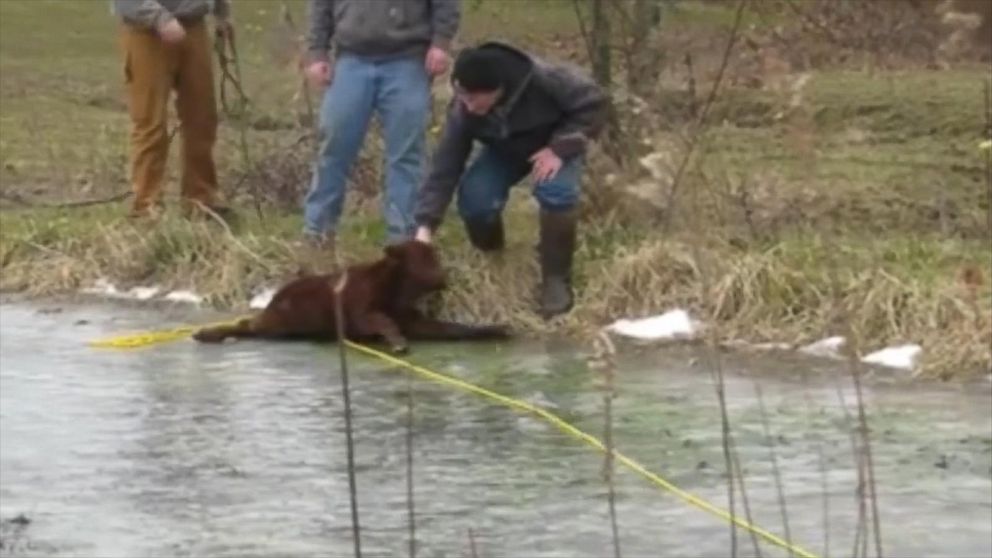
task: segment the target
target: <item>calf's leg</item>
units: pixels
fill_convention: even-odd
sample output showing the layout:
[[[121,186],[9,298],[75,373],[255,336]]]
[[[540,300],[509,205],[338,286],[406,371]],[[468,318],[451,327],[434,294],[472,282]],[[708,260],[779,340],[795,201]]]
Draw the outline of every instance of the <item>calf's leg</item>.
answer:
[[[472,325],[440,320],[418,315],[404,324],[403,331],[410,339],[451,341],[466,340],[486,340],[507,339],[511,336],[509,330],[506,326],[492,324],[478,325]]]
[[[402,354],[408,351],[407,341],[394,321],[388,316],[381,312],[367,312],[356,316],[353,320],[353,331],[345,332],[347,337],[360,336],[372,336],[377,335],[382,337],[390,347],[391,351],[396,354]]]

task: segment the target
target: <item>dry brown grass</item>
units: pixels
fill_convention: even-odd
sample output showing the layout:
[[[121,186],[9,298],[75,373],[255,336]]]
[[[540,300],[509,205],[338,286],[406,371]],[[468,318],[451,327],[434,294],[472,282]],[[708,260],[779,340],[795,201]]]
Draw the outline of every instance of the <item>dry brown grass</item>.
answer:
[[[701,239],[678,236],[662,239],[648,233],[636,239],[612,228],[587,225],[578,254],[576,309],[555,322],[543,322],[534,311],[534,289],[539,277],[533,248],[534,226],[524,214],[512,223],[507,253],[494,257],[480,255],[469,247],[456,227],[451,227],[440,237],[453,285],[438,306],[443,314],[469,319],[511,322],[520,332],[581,334],[620,317],[644,316],[683,306],[705,323],[718,324],[721,343],[734,340],[787,342],[798,345],[840,332],[836,303],[849,310],[851,326],[867,351],[892,343],[917,342],[925,348],[922,374],[932,377],[969,377],[992,366],[988,340],[992,339],[992,294],[987,281],[973,279],[989,266],[988,258],[956,243],[931,243],[922,251],[911,241],[883,241],[854,248],[840,240],[793,239],[743,251],[723,241],[719,235]],[[296,273],[302,257],[273,222],[265,232],[249,225],[235,237],[212,223],[191,223],[171,217],[151,229],[142,229],[125,222],[105,224],[99,211],[90,220],[59,228],[45,220],[24,222],[0,236],[0,254],[4,254],[0,288],[38,296],[75,291],[106,277],[123,289],[138,285],[194,290],[215,306],[242,311],[253,293],[262,287],[275,285]],[[357,239],[366,231],[352,228],[342,243],[343,262],[375,257],[377,246]],[[827,268],[832,267],[840,286],[840,300],[836,302]],[[710,278],[702,282],[699,262],[703,261]],[[920,269],[948,270],[921,274]]]

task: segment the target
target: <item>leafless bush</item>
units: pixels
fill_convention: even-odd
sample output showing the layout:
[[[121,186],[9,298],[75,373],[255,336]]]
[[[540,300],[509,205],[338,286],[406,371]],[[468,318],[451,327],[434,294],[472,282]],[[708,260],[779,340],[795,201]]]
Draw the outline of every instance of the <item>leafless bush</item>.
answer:
[[[317,145],[312,133],[305,133],[289,146],[267,148],[259,155],[256,163],[249,168],[236,169],[233,173],[231,195],[238,198],[250,198],[253,192],[257,192],[264,205],[287,211],[297,211],[311,185]],[[381,150],[365,148],[359,155],[353,167],[348,188],[348,196],[360,204],[376,198],[380,182]]]

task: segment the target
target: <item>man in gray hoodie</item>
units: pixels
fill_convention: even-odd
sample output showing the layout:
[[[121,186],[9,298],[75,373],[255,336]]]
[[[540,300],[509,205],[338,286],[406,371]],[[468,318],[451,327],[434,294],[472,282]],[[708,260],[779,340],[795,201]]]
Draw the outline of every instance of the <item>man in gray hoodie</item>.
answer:
[[[430,86],[432,78],[446,71],[450,62],[449,49],[460,23],[459,0],[309,0],[310,20],[307,74],[313,84],[326,87],[320,115],[320,147],[311,187],[305,200],[304,217],[304,237],[309,243],[321,245],[332,241],[344,206],[346,180],[366,135],[369,122],[374,112],[380,115],[386,148],[385,187],[382,198],[382,209],[387,227],[387,242],[393,243],[413,236],[415,226],[413,216],[416,190],[422,178],[426,126],[430,108]]]

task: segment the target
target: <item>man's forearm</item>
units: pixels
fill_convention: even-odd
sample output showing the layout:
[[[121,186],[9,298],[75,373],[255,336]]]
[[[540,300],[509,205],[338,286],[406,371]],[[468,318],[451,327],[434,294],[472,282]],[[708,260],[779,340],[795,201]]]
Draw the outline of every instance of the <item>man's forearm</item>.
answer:
[[[432,44],[445,50],[450,50],[451,44],[458,31],[460,24],[460,0],[431,0],[432,16]]]
[[[433,232],[441,223],[459,182],[472,146],[472,140],[465,132],[459,117],[449,113],[444,135],[441,139],[432,162],[433,167],[418,195],[414,217],[418,226],[427,227]]]
[[[334,0],[309,0],[308,58],[310,62],[317,61],[327,61],[329,57],[330,42],[334,31],[334,18],[333,14]]]

